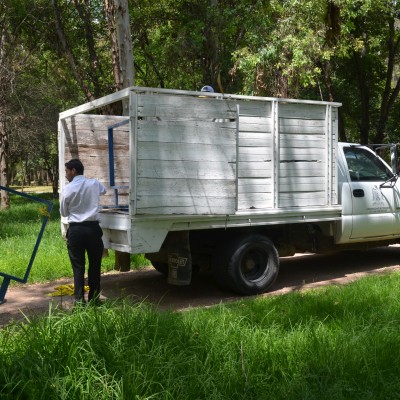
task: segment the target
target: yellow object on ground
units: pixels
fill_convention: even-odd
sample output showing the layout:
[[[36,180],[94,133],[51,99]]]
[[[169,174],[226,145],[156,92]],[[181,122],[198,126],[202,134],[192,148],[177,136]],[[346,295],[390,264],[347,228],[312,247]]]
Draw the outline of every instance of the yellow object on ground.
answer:
[[[61,285],[54,288],[55,290],[56,291],[48,294],[50,296],[62,296],[73,295],[74,293],[74,285],[72,284],[64,284],[66,285]],[[89,290],[89,286],[85,286],[84,288],[85,292],[88,292]]]

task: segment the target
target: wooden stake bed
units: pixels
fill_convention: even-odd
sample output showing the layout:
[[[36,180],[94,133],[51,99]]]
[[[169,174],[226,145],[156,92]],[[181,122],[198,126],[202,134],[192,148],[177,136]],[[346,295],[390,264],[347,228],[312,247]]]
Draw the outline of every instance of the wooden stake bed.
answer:
[[[133,253],[157,252],[169,231],[200,229],[210,229],[318,221],[332,221],[340,218],[341,209],[337,197],[337,174],[335,160],[337,144],[337,109],[341,104],[334,103],[214,94],[133,87],[60,114],[59,131],[60,171],[70,158],[80,158],[85,166],[85,176],[98,178],[108,189],[108,195],[102,199],[102,223],[105,246],[116,250]],[[129,117],[90,114],[86,113],[128,97],[131,111]],[[127,119],[130,123],[114,128],[110,144],[109,128]],[[118,206],[114,203],[117,191]],[[67,183],[61,179],[61,186]]]

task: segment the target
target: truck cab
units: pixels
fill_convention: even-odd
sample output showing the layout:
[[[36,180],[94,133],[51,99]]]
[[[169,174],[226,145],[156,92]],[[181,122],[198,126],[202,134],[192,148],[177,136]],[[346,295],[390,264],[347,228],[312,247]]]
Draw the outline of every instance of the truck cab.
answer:
[[[356,144],[344,143],[339,143],[338,150],[338,190],[339,202],[342,206],[341,230],[337,230],[339,234],[335,243],[352,243],[395,238],[400,236],[400,204],[398,176],[386,162],[370,148]],[[380,152],[387,149],[379,147]],[[396,147],[392,147],[392,156]]]

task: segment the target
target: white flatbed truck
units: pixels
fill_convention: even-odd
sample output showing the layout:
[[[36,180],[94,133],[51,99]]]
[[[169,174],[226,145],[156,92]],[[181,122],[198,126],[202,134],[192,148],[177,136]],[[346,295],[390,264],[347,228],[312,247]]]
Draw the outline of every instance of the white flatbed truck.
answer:
[[[65,162],[72,158],[80,158],[85,166],[85,176],[98,178],[108,188],[108,195],[102,197],[101,223],[105,247],[127,253],[144,253],[156,269],[167,276],[170,283],[181,285],[190,283],[192,271],[211,268],[217,283],[235,292],[246,295],[264,292],[274,283],[279,271],[279,257],[305,252],[321,253],[349,249],[366,249],[400,242],[400,198],[397,178],[395,146],[390,147],[393,163],[391,167],[371,149],[363,146],[338,142],[338,103],[234,95],[136,87],[132,87],[61,113],[59,121],[59,167],[62,175]],[[129,101],[129,116],[102,115],[120,101]],[[68,183],[61,177],[61,188]]]

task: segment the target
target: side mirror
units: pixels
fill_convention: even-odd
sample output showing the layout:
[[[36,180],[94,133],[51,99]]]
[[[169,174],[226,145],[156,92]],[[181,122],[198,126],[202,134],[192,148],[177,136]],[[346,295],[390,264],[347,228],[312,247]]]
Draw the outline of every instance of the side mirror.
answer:
[[[398,159],[397,144],[382,144],[378,145],[370,145],[369,147],[373,149],[376,154],[382,157],[382,156],[381,152],[385,149],[389,149],[390,153],[390,163],[393,174],[398,175]]]
[[[398,145],[394,144],[390,146],[390,150],[391,162],[392,171],[396,176],[398,173],[398,157],[397,146]]]

